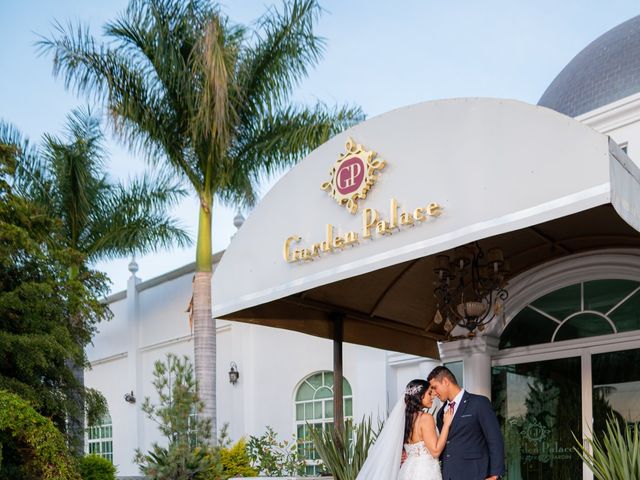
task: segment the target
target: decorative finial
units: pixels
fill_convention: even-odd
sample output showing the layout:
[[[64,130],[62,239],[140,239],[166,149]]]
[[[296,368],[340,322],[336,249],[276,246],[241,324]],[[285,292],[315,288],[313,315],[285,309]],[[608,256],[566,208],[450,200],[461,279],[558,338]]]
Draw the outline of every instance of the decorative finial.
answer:
[[[134,256],[133,254],[132,259],[128,266],[128,269],[134,277],[139,268],[137,263],[135,260],[135,254]]]
[[[241,227],[245,220],[245,219],[241,212],[239,211],[238,211],[233,220],[234,226],[238,229]]]

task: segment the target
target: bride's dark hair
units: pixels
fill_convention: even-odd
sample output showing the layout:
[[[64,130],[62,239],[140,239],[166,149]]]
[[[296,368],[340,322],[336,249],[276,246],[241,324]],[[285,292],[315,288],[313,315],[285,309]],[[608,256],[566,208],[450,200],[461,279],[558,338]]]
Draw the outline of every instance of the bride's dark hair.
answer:
[[[408,383],[405,389],[405,416],[404,443],[408,443],[410,440],[414,422],[416,418],[416,414],[421,411],[423,407],[422,402],[423,397],[429,390],[429,384],[427,381],[420,379],[415,379]]]

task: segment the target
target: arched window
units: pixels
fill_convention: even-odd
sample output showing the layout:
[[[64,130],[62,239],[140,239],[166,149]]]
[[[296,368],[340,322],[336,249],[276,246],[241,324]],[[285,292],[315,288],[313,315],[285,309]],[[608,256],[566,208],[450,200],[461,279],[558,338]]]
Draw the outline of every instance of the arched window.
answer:
[[[90,425],[88,428],[88,452],[91,454],[95,454],[105,458],[113,462],[113,442],[112,421],[110,416],[107,412],[101,419],[98,424]]]
[[[308,425],[325,429],[333,427],[334,408],[333,395],[333,372],[325,371],[311,375],[302,382],[298,388],[295,397],[295,413],[297,438],[302,441],[298,449],[307,462],[306,474],[313,475],[318,473],[319,456],[315,450],[309,436]],[[343,405],[345,420],[351,419],[353,414],[352,391],[348,381],[343,378]]]
[[[555,291],[541,297],[529,304],[518,313],[504,330],[500,342],[500,348],[509,348],[603,335],[640,329],[640,282],[628,280],[595,280],[578,283]]]

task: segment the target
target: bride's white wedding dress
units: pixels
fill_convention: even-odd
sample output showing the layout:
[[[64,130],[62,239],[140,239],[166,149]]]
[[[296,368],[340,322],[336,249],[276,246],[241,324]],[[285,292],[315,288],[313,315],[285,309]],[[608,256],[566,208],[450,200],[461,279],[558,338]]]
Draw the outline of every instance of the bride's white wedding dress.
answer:
[[[356,480],[442,480],[439,462],[431,456],[423,442],[403,445],[405,420],[405,413],[404,396],[401,397],[385,422],[383,428],[374,444],[370,449],[367,458],[358,475]],[[407,455],[407,459],[401,464],[401,458],[403,447]]]
[[[407,456],[401,468],[398,476],[398,480],[442,480],[441,471],[439,461],[432,456],[426,447],[423,441],[409,444],[404,444],[404,449]]]

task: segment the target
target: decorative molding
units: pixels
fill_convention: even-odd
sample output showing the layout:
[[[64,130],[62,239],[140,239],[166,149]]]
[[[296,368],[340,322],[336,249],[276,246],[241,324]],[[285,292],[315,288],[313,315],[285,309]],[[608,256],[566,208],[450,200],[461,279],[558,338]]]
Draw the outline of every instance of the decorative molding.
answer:
[[[216,334],[224,333],[226,332],[230,332],[232,329],[232,325],[230,324],[224,324],[226,325],[218,326],[216,328]]]
[[[194,338],[192,334],[183,336],[158,342],[139,348],[140,353],[146,352],[166,347],[172,345],[188,342]],[[110,362],[118,359],[128,357],[128,352],[123,352],[107,357],[106,357],[90,362],[92,366]],[[227,324],[215,329],[217,334],[230,331],[232,330],[232,324]]]
[[[606,134],[634,123],[640,121],[640,93],[635,94],[627,97],[599,108],[578,116],[574,118],[602,133]]]
[[[603,348],[607,351],[624,350],[631,348],[638,348],[640,341],[640,332],[636,331],[632,331],[593,337],[581,338],[527,346],[511,348],[506,350],[501,350],[492,357],[492,360],[497,361],[499,365],[503,364],[500,360],[507,359],[509,363],[522,363],[518,360],[531,361],[534,356],[541,355],[555,356],[555,354],[561,353],[565,356],[579,356],[581,350],[588,348],[592,349],[596,347]]]
[[[121,359],[125,358],[128,356],[128,352],[123,352],[105,357],[92,361],[90,361],[90,365],[92,369],[95,366],[112,362]]]
[[[414,355],[409,354],[405,354],[393,352],[387,354],[387,362],[389,366],[400,366],[405,365],[418,364],[427,360],[432,360],[426,357],[421,357]]]
[[[145,290],[192,273],[195,273],[195,262],[193,262],[166,273],[143,282],[142,282],[136,286],[137,291],[140,292]],[[225,250],[212,254],[212,264],[214,272]]]
[[[123,300],[127,298],[127,292],[128,291],[125,290],[118,292],[108,296],[102,301],[103,303],[108,304],[114,303],[118,301]]]
[[[492,356],[498,351],[499,343],[499,338],[487,335],[480,335],[476,337],[447,342],[439,342],[440,357],[443,362],[453,361],[463,359],[476,354],[480,354]]]
[[[192,333],[188,335],[171,339],[159,342],[139,348],[139,352],[143,353],[146,352],[169,346],[191,341],[194,337]]]
[[[140,292],[158,285],[191,273],[195,273],[195,262],[193,262],[148,280],[147,281],[143,281],[136,285],[136,290]],[[104,301],[106,304],[121,300],[126,298],[126,289],[115,293],[105,298]],[[212,255],[212,263],[214,272],[225,251],[224,249]]]

